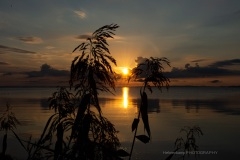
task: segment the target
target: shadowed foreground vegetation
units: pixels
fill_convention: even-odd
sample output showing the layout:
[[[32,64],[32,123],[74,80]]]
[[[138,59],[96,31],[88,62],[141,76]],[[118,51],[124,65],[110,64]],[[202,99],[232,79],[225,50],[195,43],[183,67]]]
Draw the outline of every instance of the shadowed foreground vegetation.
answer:
[[[54,114],[50,116],[46,124],[40,137],[36,140],[32,140],[31,136],[27,141],[21,138],[13,131],[19,123],[7,104],[7,110],[1,118],[1,130],[5,131],[1,156],[4,159],[11,158],[6,155],[8,131],[11,131],[16,138],[27,153],[27,160],[49,159],[60,160],[72,160],[76,159],[95,160],[116,160],[125,157],[131,159],[136,138],[144,143],[148,143],[151,138],[151,132],[148,117],[148,96],[145,90],[153,91],[151,87],[155,87],[160,90],[164,87],[168,88],[170,80],[163,75],[164,65],[170,66],[170,61],[166,58],[158,58],[150,57],[133,69],[128,81],[135,80],[143,82],[140,92],[141,103],[139,109],[137,117],[133,119],[132,128],[132,132],[134,132],[133,140],[131,149],[129,153],[121,148],[119,140],[117,136],[118,132],[110,121],[102,113],[98,95],[101,92],[115,93],[115,85],[116,75],[111,66],[117,64],[116,60],[112,57],[109,49],[107,39],[113,38],[114,32],[119,26],[115,24],[111,24],[102,27],[93,32],[91,37],[87,38],[86,42],[82,43],[72,51],[81,53],[73,59],[70,70],[71,72],[69,83],[70,90],[60,86],[57,91],[53,93],[49,100],[49,108],[55,110]],[[196,132],[199,136],[203,134],[199,127],[185,128],[182,130],[186,132],[187,138],[180,138],[176,139],[175,152],[182,149],[185,151],[197,150],[196,139]],[[138,125],[141,119],[147,134],[141,135],[137,135]],[[174,154],[166,158],[171,159]],[[70,91],[74,90],[75,95]]]

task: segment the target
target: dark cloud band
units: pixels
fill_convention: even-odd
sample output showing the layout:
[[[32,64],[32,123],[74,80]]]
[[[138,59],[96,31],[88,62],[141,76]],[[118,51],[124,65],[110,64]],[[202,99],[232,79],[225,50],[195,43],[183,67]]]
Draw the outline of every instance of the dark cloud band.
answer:
[[[240,65],[240,59],[231,59],[233,60],[229,60],[219,61],[214,63],[209,66],[213,67],[222,67],[236,65]]]
[[[189,64],[187,64],[186,63],[185,68],[179,68],[173,67],[171,71],[170,72],[166,72],[164,73],[166,77],[171,78],[195,78],[206,77],[223,76],[227,76],[240,75],[240,70],[233,70],[225,68],[222,67],[224,67],[234,65],[240,65],[240,59],[231,59],[233,60],[229,60],[219,61],[215,62],[208,66],[200,66],[197,62],[194,67]],[[135,61],[138,65],[139,64],[144,62],[146,58],[142,57],[138,57]],[[196,62],[205,61],[205,59],[201,59],[197,60],[191,62]],[[211,83],[219,83],[218,81],[214,81]],[[144,67],[140,69],[146,69]]]
[[[43,64],[41,67],[40,71],[34,71],[24,73],[27,74],[28,76],[29,77],[42,77],[51,76],[55,77],[64,76],[69,76],[70,74],[70,72],[66,70],[60,70],[52,68],[51,66],[47,64]]]

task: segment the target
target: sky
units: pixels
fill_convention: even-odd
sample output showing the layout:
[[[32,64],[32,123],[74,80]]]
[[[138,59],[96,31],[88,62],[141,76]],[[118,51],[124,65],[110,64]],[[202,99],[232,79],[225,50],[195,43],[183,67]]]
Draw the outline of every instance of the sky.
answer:
[[[0,0],[0,86],[33,85],[56,85],[56,83],[62,84],[69,80],[68,73],[72,61],[79,53],[72,53],[73,49],[84,41],[85,37],[104,25],[111,24],[117,24],[120,26],[115,33],[117,33],[113,40],[109,40],[109,47],[113,57],[117,60],[117,65],[116,70],[122,67],[127,67],[131,68],[135,67],[139,60],[149,57],[165,57],[169,59],[171,63],[171,67],[166,67],[167,76],[171,77],[173,85],[240,85],[240,0],[150,0],[68,0]],[[48,69],[47,73],[43,69],[44,65]]]

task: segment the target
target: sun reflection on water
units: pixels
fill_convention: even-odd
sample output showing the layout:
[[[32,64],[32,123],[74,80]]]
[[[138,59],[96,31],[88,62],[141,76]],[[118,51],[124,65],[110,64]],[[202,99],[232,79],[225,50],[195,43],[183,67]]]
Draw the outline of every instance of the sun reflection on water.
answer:
[[[128,97],[129,89],[128,87],[123,87],[122,90],[122,100],[123,106],[124,108],[128,108],[129,102],[129,98],[128,100],[129,95]]]

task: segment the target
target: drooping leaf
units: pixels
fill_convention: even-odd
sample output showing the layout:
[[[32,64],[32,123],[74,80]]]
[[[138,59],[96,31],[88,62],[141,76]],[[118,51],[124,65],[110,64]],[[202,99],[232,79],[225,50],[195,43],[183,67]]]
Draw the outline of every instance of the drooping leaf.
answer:
[[[147,131],[149,138],[151,135],[149,123],[148,116],[148,100],[146,92],[143,92],[141,95],[141,101],[142,101],[140,110],[142,118],[144,125],[144,129]]]
[[[5,156],[5,154],[7,147],[7,132],[4,136],[3,141],[3,143],[2,148],[3,146],[2,151],[2,155]]]
[[[117,150],[117,155],[120,157],[126,157],[130,155],[129,153],[122,149],[118,149],[120,150]]]
[[[144,135],[139,135],[135,137],[137,138],[137,139],[146,144],[147,143],[151,140],[150,139],[148,136]]]
[[[137,128],[139,121],[140,120],[136,118],[133,120],[132,127],[132,132]]]

